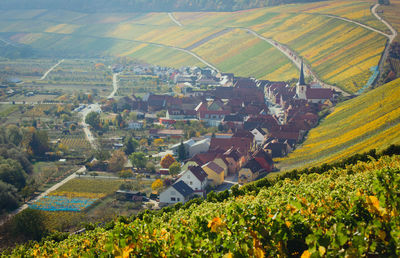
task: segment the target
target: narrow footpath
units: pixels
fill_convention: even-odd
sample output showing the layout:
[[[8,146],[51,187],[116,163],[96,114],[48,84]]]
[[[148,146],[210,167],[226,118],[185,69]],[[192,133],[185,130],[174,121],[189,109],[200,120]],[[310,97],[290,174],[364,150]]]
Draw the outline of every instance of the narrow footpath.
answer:
[[[177,20],[176,19],[172,13],[168,13],[168,15],[173,22],[179,26],[182,27],[183,25]]]
[[[40,79],[41,80],[47,79],[46,78],[50,72],[51,72],[58,66],[66,60],[63,59],[61,60],[56,64],[53,66],[47,71],[45,73]]]

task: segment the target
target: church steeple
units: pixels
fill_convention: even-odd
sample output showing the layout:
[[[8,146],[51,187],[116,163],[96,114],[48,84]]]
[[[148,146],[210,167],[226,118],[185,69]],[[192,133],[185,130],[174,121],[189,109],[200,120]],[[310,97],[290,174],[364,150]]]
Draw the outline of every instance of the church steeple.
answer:
[[[296,98],[301,99],[307,99],[307,95],[308,85],[306,85],[304,75],[303,59],[301,62],[301,67],[299,80],[296,86]]]
[[[307,85],[305,84],[304,73],[303,64],[303,60],[301,60],[301,66],[300,75],[298,83],[298,85]]]

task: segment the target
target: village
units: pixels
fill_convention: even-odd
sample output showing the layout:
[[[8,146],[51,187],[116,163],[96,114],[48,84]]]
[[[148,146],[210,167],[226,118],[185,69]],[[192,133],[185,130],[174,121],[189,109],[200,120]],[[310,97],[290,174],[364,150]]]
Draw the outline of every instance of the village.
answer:
[[[219,73],[211,69],[185,68],[178,71],[169,71],[168,75],[179,91],[171,94],[158,94],[148,93],[140,98],[134,95],[122,97],[117,101],[111,97],[102,104],[102,111],[124,112],[128,109],[137,112],[136,121],[126,121],[127,128],[134,130],[143,130],[145,125],[151,123],[148,135],[152,140],[161,139],[174,143],[170,145],[157,155],[161,158],[170,154],[180,162],[180,172],[160,194],[158,199],[161,205],[185,202],[196,196],[205,197],[209,191],[223,191],[235,184],[242,185],[264,177],[276,170],[273,159],[285,156],[296,148],[297,144],[301,143],[308,131],[316,125],[323,114],[334,105],[340,93],[320,86],[316,83],[306,84],[302,63],[299,79],[295,87],[291,87],[285,82],[275,82],[250,78],[236,77],[231,73]],[[182,124],[189,125],[199,121],[210,128],[217,128],[214,132],[202,135],[198,132],[189,134],[182,129]],[[169,175],[169,168],[161,168],[156,172],[162,175]],[[124,143],[116,143],[113,148],[122,148]],[[135,68],[136,73],[144,73],[143,69]],[[124,67],[116,67],[119,73]]]

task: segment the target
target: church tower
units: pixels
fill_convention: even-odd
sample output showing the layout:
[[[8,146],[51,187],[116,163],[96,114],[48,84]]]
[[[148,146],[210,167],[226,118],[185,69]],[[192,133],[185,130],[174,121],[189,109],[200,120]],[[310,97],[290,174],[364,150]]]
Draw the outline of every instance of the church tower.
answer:
[[[296,85],[296,97],[299,99],[307,99],[306,94],[308,86],[306,85],[304,75],[303,61],[301,61],[301,64],[300,75],[298,83]]]

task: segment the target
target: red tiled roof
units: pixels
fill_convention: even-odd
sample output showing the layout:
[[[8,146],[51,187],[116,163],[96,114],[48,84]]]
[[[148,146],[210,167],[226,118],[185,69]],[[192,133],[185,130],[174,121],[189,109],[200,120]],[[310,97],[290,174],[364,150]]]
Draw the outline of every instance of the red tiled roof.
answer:
[[[333,96],[333,92],[331,89],[319,88],[308,88],[306,92],[306,95],[307,99],[331,99]]]
[[[250,151],[252,144],[252,139],[248,138],[238,137],[233,137],[228,139],[220,138],[212,138],[211,141],[210,146],[210,150],[216,149],[218,148],[222,149],[226,151],[233,147],[233,148],[238,149],[241,153],[246,154]]]

